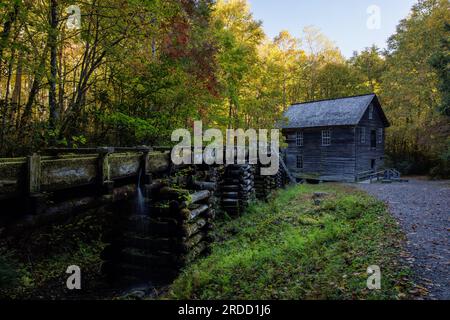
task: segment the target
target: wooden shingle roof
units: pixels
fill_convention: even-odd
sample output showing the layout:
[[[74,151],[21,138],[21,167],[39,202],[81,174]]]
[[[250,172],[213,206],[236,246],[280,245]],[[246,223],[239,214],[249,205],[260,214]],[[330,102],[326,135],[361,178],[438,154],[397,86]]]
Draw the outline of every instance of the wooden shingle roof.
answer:
[[[292,105],[284,114],[284,119],[281,123],[281,128],[285,129],[317,127],[340,126],[350,126],[357,125],[361,120],[366,111],[372,102],[378,108],[381,116],[386,127],[390,126],[388,121],[375,94],[364,95],[327,100],[323,100],[297,104]]]

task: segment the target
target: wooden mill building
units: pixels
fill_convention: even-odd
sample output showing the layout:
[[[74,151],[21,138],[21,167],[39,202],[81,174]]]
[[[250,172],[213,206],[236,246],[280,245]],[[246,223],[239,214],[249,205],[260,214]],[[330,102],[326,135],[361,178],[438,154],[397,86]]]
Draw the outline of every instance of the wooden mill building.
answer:
[[[358,177],[371,172],[376,172],[383,168],[385,155],[385,129],[390,126],[379,100],[375,94],[364,95],[296,104],[292,105],[285,113],[281,128],[289,146],[285,151],[285,161],[287,166],[296,178],[329,181],[345,181],[354,182]]]

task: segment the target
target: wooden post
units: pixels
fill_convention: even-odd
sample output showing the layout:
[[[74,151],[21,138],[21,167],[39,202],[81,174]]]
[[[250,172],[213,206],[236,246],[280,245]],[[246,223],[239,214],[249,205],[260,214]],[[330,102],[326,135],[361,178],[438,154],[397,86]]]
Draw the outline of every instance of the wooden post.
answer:
[[[29,206],[30,213],[36,215],[42,213],[46,208],[47,201],[50,195],[41,193],[41,156],[36,153],[28,157],[27,168],[27,189],[29,197],[28,207]]]
[[[40,192],[40,187],[41,165],[41,159],[40,155],[36,154],[32,154],[34,155],[28,157],[28,166],[27,170],[28,178],[28,193],[31,194]]]
[[[151,184],[152,180],[152,174],[151,174],[149,169],[148,166],[150,154],[153,150],[151,147],[143,147],[139,149],[144,153],[143,156],[142,164],[143,176],[143,183],[144,185],[148,185]]]
[[[108,147],[97,148],[97,152],[99,153],[99,175],[98,173],[99,184],[105,193],[112,194],[114,185],[114,183],[111,179],[110,171],[109,158],[110,154],[114,153],[114,148]]]

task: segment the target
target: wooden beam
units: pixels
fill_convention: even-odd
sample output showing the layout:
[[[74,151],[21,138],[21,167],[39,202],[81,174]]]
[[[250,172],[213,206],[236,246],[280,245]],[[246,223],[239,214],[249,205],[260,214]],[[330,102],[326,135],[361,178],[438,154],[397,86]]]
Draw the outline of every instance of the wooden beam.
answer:
[[[41,168],[41,159],[40,155],[36,154],[32,154],[34,155],[28,157],[27,169],[28,181],[28,193],[31,194],[40,192],[40,188]]]
[[[99,184],[103,189],[105,193],[110,194],[113,192],[114,183],[111,178],[111,171],[109,161],[109,156],[114,152],[114,148],[98,148],[97,151],[99,153],[98,174]]]

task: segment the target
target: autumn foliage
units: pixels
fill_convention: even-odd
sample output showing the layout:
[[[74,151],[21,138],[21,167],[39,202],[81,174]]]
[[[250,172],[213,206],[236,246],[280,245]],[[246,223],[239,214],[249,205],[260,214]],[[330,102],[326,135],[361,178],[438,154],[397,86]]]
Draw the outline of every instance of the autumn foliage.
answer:
[[[314,27],[307,27],[298,38],[283,30],[275,39],[268,39],[263,30],[261,22],[254,19],[246,0],[114,0],[106,1],[92,0],[80,2],[65,0],[5,0],[0,3],[0,156],[20,156],[46,147],[115,145],[168,144],[172,129],[191,126],[194,120],[201,119],[206,125],[216,127],[271,128],[290,103],[374,92],[378,94],[393,126],[387,133],[387,146],[391,164],[405,172],[448,175],[450,171],[449,78],[449,5],[447,0],[420,0],[412,9],[411,15],[400,23],[397,31],[391,38],[385,51],[370,47],[348,59],[343,56],[335,44]],[[67,28],[67,22],[73,14],[66,9],[73,4],[80,6],[81,22],[78,28]]]

